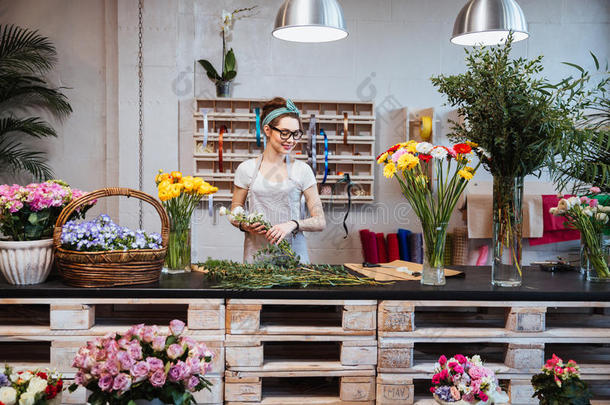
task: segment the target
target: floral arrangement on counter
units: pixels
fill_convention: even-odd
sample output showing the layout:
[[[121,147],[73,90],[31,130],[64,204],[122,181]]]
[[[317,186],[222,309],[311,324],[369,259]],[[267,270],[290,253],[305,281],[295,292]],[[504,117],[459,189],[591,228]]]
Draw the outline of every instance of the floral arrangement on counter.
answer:
[[[61,393],[63,389],[63,382],[60,376],[52,372],[39,370],[40,369],[15,372],[10,366],[5,366],[4,370],[0,372],[0,404],[7,405],[55,405],[61,403]]]
[[[0,231],[11,240],[16,241],[41,240],[52,237],[53,228],[58,217],[64,207],[72,201],[86,194],[86,193],[76,188],[72,188],[66,183],[60,180],[51,180],[41,183],[32,183],[26,186],[4,184],[0,186]],[[84,218],[86,211],[96,202],[93,202],[75,213],[75,218]]]
[[[579,367],[574,360],[569,360],[565,365],[560,357],[553,354],[551,359],[547,360],[540,373],[533,376],[531,381],[535,391],[533,397],[537,397],[540,405],[559,405],[563,404],[578,405],[589,405],[592,395],[586,383],[580,378]]]
[[[146,326],[142,324],[133,326],[123,335],[113,333],[87,343],[85,347],[80,348],[73,362],[73,367],[78,369],[75,378],[75,383],[68,388],[71,393],[81,385],[93,392],[87,400],[93,405],[135,405],[135,400],[142,399],[151,400],[157,398],[165,403],[184,404],[196,404],[192,394],[213,385],[203,377],[211,368],[213,353],[202,343],[198,343],[190,337],[183,335],[185,324],[179,320],[172,320],[169,325],[169,334],[162,333],[157,326]]]
[[[479,165],[469,167],[471,151],[479,145],[471,142],[456,144],[452,148],[423,142],[412,141],[396,144],[377,157],[377,164],[384,164],[383,173],[386,178],[396,178],[401,188],[402,193],[410,204],[421,222],[425,245],[422,284],[444,284],[444,248],[448,225],[455,206],[468,181],[472,179]],[[435,172],[435,178],[431,177],[433,168]],[[432,182],[436,190],[435,194],[432,190]]]
[[[190,221],[195,208],[200,203],[204,196],[211,195],[217,192],[218,188],[210,185],[201,178],[190,176],[184,176],[179,170],[167,173],[160,170],[154,178],[158,189],[158,196],[169,217],[170,223],[170,235],[165,263],[169,269],[182,271],[191,264]]]
[[[62,229],[61,239],[62,247],[70,250],[83,251],[105,251],[120,250],[124,251],[132,249],[160,249],[162,246],[162,239],[160,234],[154,233],[149,234],[144,231],[140,230],[133,231],[125,227],[122,227],[113,222],[109,216],[102,214],[93,220],[88,222],[78,223],[74,220],[67,222]]]
[[[441,355],[434,368],[434,373],[430,390],[434,395],[435,400],[440,403],[456,403],[460,404],[481,402],[485,404],[502,403],[508,402],[508,395],[501,390],[494,372],[488,368],[483,366],[480,356],[475,355],[470,358],[457,353],[455,356],[448,359],[445,355]]]
[[[610,277],[610,271],[602,249],[603,234],[609,227],[610,206],[604,206],[600,204],[597,199],[583,196],[579,197],[562,198],[558,203],[558,206],[550,209],[552,215],[560,216],[566,219],[565,226],[580,231],[584,247],[584,252],[590,264],[597,274],[599,278],[606,279]],[[594,194],[601,192],[599,187],[591,187],[590,192]]]

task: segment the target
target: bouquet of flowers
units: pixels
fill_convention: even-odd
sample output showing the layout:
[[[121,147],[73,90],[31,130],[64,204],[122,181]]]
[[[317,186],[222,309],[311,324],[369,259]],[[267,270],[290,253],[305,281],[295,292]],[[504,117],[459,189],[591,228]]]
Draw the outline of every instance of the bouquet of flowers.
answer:
[[[162,239],[160,234],[156,233],[148,234],[141,230],[133,231],[125,227],[122,227],[113,222],[108,215],[101,215],[91,221],[79,223],[73,220],[68,222],[62,227],[61,242],[63,247],[70,250],[85,251],[101,251],[139,249],[160,249],[162,245]]]
[[[216,193],[218,188],[210,185],[201,178],[189,176],[185,176],[177,170],[167,174],[160,170],[154,179],[158,189],[158,196],[169,217],[170,223],[170,235],[167,254],[165,262],[169,269],[178,269],[182,270],[191,265],[190,220],[194,210],[204,196]]]
[[[475,355],[470,358],[457,353],[455,356],[449,359],[443,354],[435,365],[432,381],[433,385],[430,389],[436,401],[443,404],[448,403],[463,404],[480,402],[486,404],[501,403],[508,402],[508,396],[501,390],[494,372],[484,366],[479,356]]]
[[[87,401],[93,405],[134,405],[137,399],[151,400],[157,398],[165,403],[186,404],[196,404],[192,393],[212,386],[203,376],[211,369],[212,354],[203,343],[198,343],[188,336],[182,335],[186,325],[180,320],[172,320],[169,326],[170,335],[162,334],[156,326],[134,325],[123,335],[114,333],[87,343],[87,346],[80,348],[72,364],[78,369],[75,378],[75,383],[68,387],[71,393],[81,385],[93,392]]]
[[[537,397],[540,405],[568,404],[571,405],[588,405],[592,396],[587,384],[580,379],[579,367],[575,361],[569,360],[567,364],[564,364],[561,358],[553,354],[552,358],[548,360],[542,369],[542,372],[533,376],[531,381],[535,391],[533,397]]]
[[[267,231],[269,229],[273,226],[269,222],[265,220],[263,214],[257,213],[252,213],[248,214],[242,207],[238,206],[232,212],[223,206],[219,211],[219,215],[223,216],[227,216],[230,221],[237,222],[241,224],[253,225],[257,223],[263,225]],[[299,260],[299,258],[293,250],[289,242],[284,239],[277,246],[282,255],[284,255],[289,258]],[[265,252],[261,252],[261,256],[263,256]]]
[[[51,180],[41,183],[33,183],[26,186],[14,185],[0,185],[0,231],[7,237],[14,241],[40,240],[52,237],[53,227],[64,206],[85,194],[83,191],[69,187],[66,183],[60,180]],[[84,217],[85,213],[95,202],[93,202],[75,213],[75,217]]]
[[[584,246],[584,252],[590,264],[600,278],[606,278],[610,277],[610,271],[602,250],[602,241],[604,230],[608,229],[610,210],[610,206],[602,206],[597,199],[585,196],[579,197],[562,198],[558,203],[558,206],[550,209],[551,215],[561,216],[566,219],[565,225],[569,227],[580,231]],[[599,188],[593,187],[589,190],[593,193],[599,192]]]
[[[0,404],[9,405],[38,405],[57,404],[61,403],[61,394],[63,387],[63,381],[58,375],[40,370],[22,371],[16,372],[11,368],[6,365],[4,370],[0,372]]]
[[[377,157],[377,163],[384,165],[383,173],[386,178],[396,178],[404,195],[421,221],[425,245],[422,284],[444,284],[444,272],[442,268],[444,261],[444,248],[448,224],[455,206],[468,181],[472,179],[479,165],[472,167],[468,166],[470,161],[468,157],[472,152],[472,148],[479,146],[471,142],[457,144],[452,147],[438,146],[425,142],[408,141],[393,146]],[[435,168],[435,179],[430,175]],[[432,191],[433,182],[436,193]]]

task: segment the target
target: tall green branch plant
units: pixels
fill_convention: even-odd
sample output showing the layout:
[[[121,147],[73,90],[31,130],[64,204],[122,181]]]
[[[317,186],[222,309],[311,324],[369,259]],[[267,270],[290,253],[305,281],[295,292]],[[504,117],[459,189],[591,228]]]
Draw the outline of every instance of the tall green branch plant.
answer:
[[[453,122],[453,132],[450,137],[457,141],[470,141],[478,144],[477,154],[483,165],[494,177],[494,213],[492,277],[495,285],[514,286],[521,284],[521,206],[524,177],[531,174],[539,175],[541,171],[548,163],[550,157],[556,155],[559,147],[568,135],[574,132],[575,123],[581,120],[592,91],[586,88],[591,75],[581,69],[578,77],[568,77],[555,84],[543,77],[542,56],[529,60],[525,58],[511,58],[512,34],[503,45],[488,47],[476,47],[471,50],[466,49],[467,72],[450,76],[440,75],[431,79],[440,92],[447,96],[448,104],[457,108],[458,114],[464,119],[461,123]]]
[[[49,178],[53,176],[52,170],[46,162],[45,154],[23,144],[24,140],[28,138],[38,139],[57,136],[56,132],[49,122],[37,115],[32,116],[32,111],[46,111],[56,118],[61,119],[66,117],[73,111],[66,97],[62,92],[63,88],[53,87],[44,76],[54,68],[57,61],[57,52],[50,40],[37,32],[13,25],[0,25],[0,165],[3,171],[14,173],[27,172],[37,179]]]

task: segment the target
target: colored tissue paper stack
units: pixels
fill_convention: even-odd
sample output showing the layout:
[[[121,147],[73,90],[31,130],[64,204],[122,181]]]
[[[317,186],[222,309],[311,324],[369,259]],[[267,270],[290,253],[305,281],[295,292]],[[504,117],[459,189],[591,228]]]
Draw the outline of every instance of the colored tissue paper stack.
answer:
[[[397,260],[401,260],[419,263],[423,263],[423,238],[421,233],[414,233],[405,229],[398,229],[398,233],[391,233],[387,235],[387,240],[383,233],[376,233],[366,229],[359,230],[363,253],[364,261],[371,263],[388,263]]]

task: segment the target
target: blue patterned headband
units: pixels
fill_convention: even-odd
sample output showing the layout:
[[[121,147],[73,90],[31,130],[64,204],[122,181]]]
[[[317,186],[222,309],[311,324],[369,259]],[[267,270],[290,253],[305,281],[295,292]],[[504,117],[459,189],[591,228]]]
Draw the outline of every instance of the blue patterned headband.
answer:
[[[286,99],[286,106],[284,107],[278,108],[270,112],[265,118],[262,123],[262,126],[268,125],[271,121],[281,115],[291,113],[297,114],[297,116],[300,116],[300,112],[298,109],[290,99]]]

